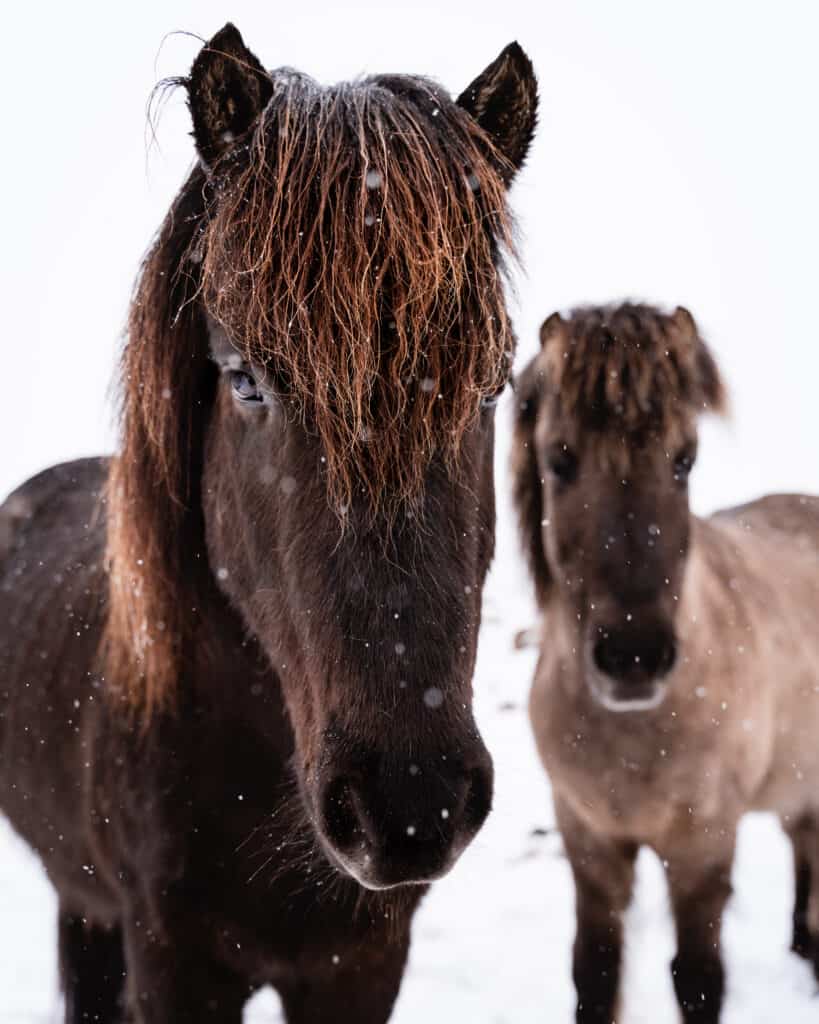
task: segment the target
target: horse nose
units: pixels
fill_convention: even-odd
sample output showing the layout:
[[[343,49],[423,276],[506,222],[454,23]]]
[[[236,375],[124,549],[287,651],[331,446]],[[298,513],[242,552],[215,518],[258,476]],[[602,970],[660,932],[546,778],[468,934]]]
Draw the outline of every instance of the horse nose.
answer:
[[[651,627],[632,630],[616,629],[602,629],[593,647],[593,660],[596,668],[606,676],[623,683],[639,683],[661,679],[669,673],[676,662],[677,646],[673,632],[666,626],[657,624]]]
[[[335,774],[322,789],[319,799],[319,831],[336,861],[363,885],[376,889],[431,881],[446,873],[483,824],[491,806],[493,781],[491,761],[487,752],[471,766],[438,758],[404,764],[399,771],[364,773],[358,769]]]

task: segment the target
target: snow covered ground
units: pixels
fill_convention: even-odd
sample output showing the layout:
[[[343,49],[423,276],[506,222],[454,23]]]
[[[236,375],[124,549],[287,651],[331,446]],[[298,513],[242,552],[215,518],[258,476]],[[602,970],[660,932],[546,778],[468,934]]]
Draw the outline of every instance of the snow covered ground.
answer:
[[[430,73],[458,91],[513,37],[531,53],[541,80],[544,113],[530,163],[515,190],[528,274],[519,278],[517,311],[522,361],[534,351],[537,325],[555,307],[628,295],[689,306],[700,321],[724,369],[734,400],[730,426],[706,426],[692,492],[699,511],[780,489],[819,492],[816,283],[819,278],[819,138],[815,109],[819,75],[815,54],[819,8],[810,0],[765,5],[697,0],[676,8],[644,0],[527,3],[523,0],[394,3],[320,0],[280,13],[250,0],[167,0],[137,5],[27,3],[6,20],[7,34],[27,44],[7,47],[0,78],[15,96],[25,82],[25,101],[6,106],[4,136],[15,152],[0,170],[5,245],[0,248],[4,324],[0,337],[0,494],[49,463],[112,448],[106,394],[127,296],[140,253],[161,218],[192,155],[182,98],[171,99],[146,164],[143,134],[145,98],[158,77],[184,72],[197,49],[197,40],[172,36],[153,60],[164,32],[182,27],[209,36],[230,17],[266,64],[289,63],[328,81],[371,69]],[[524,708],[535,655],[513,650],[512,635],[534,618],[505,497],[510,400],[498,409],[499,546],[487,591],[476,684],[477,715],[497,768],[497,797],[492,817],[450,876],[435,887],[416,918],[411,961],[394,1019],[399,1024],[570,1022],[573,999],[569,970],[573,899],[570,876],[553,823],[548,786],[534,754]],[[757,815],[744,824],[724,936],[730,980],[724,1024],[806,1024],[819,1019],[818,989],[808,967],[788,952],[792,879],[789,852],[776,823]],[[55,966],[54,899],[36,863],[0,820],[0,1024],[50,1024],[60,1019]],[[661,870],[644,856],[629,924],[624,1024],[663,1024],[677,1020],[667,967],[673,945]],[[279,1020],[275,997],[263,993],[249,1007],[248,1021],[264,1024]]]

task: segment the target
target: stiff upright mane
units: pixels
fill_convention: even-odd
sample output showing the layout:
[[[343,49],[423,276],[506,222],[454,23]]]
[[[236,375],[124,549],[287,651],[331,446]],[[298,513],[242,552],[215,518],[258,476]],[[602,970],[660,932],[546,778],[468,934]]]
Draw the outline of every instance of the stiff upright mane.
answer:
[[[720,412],[724,404],[724,393],[718,370],[690,314],[680,307],[671,315],[645,304],[623,303],[619,305],[575,308],[566,319],[556,314],[548,319],[541,330],[543,349],[541,367],[547,390],[561,415],[574,419],[583,430],[615,433],[618,437],[651,434],[661,437],[672,433],[683,416],[708,410]]]
[[[512,166],[472,117],[432,82],[418,78],[385,75],[327,88],[288,68],[267,76],[259,66],[250,86],[263,94],[263,112],[237,141],[226,125],[187,181],[142,266],[131,309],[122,367],[122,448],[109,484],[111,592],[106,637],[106,673],[149,708],[163,704],[175,684],[198,609],[195,581],[208,573],[199,493],[203,442],[217,375],[209,360],[208,316],[222,326],[241,355],[262,371],[322,448],[328,499],[342,523],[351,502],[387,518],[420,499],[425,474],[433,458],[452,466],[465,433],[477,420],[481,399],[498,391],[508,375],[514,342],[504,303],[503,256],[512,250],[512,232],[505,194]]]

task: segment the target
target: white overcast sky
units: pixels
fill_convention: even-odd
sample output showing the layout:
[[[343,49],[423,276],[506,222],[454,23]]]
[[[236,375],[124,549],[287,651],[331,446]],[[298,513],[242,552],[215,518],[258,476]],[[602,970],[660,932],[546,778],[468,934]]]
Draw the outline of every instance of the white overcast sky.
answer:
[[[819,490],[819,332],[815,310],[819,261],[819,63],[816,58],[819,6],[816,2],[647,2],[354,3],[324,0],[295,4],[166,0],[137,4],[14,4],[4,18],[2,204],[3,372],[0,376],[0,492],[51,462],[112,448],[109,384],[134,271],[193,156],[182,93],[171,98],[159,125],[157,146],[146,146],[145,102],[157,78],[186,72],[200,44],[174,29],[209,36],[231,19],[266,66],[293,65],[326,82],[377,70],[425,73],[457,92],[515,37],[533,58],[541,81],[542,120],[530,161],[514,190],[526,267],[516,308],[521,360],[535,349],[537,324],[556,307],[628,296],[690,306],[724,368],[733,400],[731,425],[706,429],[694,494],[703,509],[773,489]],[[509,401],[498,414],[508,424]]]

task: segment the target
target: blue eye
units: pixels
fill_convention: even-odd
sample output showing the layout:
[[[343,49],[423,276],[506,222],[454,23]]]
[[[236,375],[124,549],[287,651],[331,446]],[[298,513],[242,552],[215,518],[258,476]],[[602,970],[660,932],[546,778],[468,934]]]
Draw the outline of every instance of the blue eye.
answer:
[[[498,391],[493,394],[488,395],[482,398],[480,404],[480,408],[483,410],[489,410],[493,409],[497,406],[504,389],[502,386]]]
[[[230,376],[231,384],[234,396],[239,400],[243,402],[260,402],[263,400],[254,377],[250,373],[240,370],[230,372]]]

